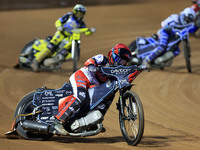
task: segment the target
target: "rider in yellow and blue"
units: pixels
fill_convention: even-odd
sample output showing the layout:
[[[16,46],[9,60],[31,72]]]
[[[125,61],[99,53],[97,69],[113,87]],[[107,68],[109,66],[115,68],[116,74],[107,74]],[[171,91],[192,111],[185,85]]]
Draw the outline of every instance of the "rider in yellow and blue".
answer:
[[[33,70],[34,71],[38,71],[39,65],[39,63],[43,61],[44,58],[54,53],[55,50],[58,45],[63,39],[67,39],[68,42],[66,44],[63,48],[59,53],[60,53],[63,59],[66,55],[70,54],[71,45],[72,37],[72,30],[76,28],[86,28],[86,26],[83,20],[84,16],[86,13],[86,7],[80,4],[76,4],[73,9],[73,11],[72,13],[70,12],[59,18],[55,23],[57,30],[50,42],[40,53],[36,56],[31,65],[31,67]],[[85,35],[91,35],[92,33],[92,31],[88,30],[89,31],[85,32]]]

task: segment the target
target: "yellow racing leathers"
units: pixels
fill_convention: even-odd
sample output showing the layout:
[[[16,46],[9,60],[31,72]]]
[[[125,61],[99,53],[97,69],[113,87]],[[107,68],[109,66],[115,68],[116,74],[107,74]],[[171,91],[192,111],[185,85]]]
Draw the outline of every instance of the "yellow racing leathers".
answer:
[[[68,41],[66,45],[64,46],[62,51],[64,55],[68,54],[72,51],[70,51],[72,42],[71,34],[72,36],[72,30],[76,28],[86,28],[86,26],[83,20],[81,20],[77,21],[75,15],[74,17],[73,13],[68,13],[66,14],[60,18],[55,22],[55,27],[56,25],[57,30],[50,42],[42,51],[38,54],[33,62],[33,63],[32,67],[34,71],[37,71],[38,67],[38,64],[46,57],[53,54],[56,48],[63,39],[67,39]],[[86,35],[90,35],[93,33],[89,30],[84,34]],[[64,57],[66,57],[65,55]]]

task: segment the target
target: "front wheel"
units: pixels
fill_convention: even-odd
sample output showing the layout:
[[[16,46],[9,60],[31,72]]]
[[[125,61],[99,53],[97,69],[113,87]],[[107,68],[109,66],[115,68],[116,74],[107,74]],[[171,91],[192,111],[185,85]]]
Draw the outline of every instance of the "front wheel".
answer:
[[[185,59],[188,72],[191,73],[192,72],[190,58],[191,56],[190,52],[191,54],[190,49],[190,45],[188,41],[183,41],[183,47],[184,55]]]
[[[32,115],[28,116],[24,116],[17,118],[16,123],[16,129],[18,134],[24,138],[28,140],[45,140],[53,136],[53,134],[46,134],[48,135],[36,133],[30,132],[26,130],[24,130],[22,126],[22,122],[25,120],[37,120],[35,119],[37,118]],[[19,103],[16,108],[14,116],[14,118],[19,115],[32,113],[35,107],[33,104],[33,97],[35,92],[30,92],[32,93],[27,94]]]
[[[77,68],[78,64],[78,61],[80,53],[80,46],[78,42],[79,41],[74,41],[74,52],[73,57],[74,55],[73,62],[73,72],[77,71],[77,70],[78,66]]]
[[[136,93],[135,93],[131,91],[128,91],[124,93],[123,98],[123,112],[120,111],[119,115],[119,119],[121,131],[124,138],[126,142],[130,145],[135,146],[140,143],[141,140],[143,136],[144,126],[144,114],[142,105],[140,100]]]

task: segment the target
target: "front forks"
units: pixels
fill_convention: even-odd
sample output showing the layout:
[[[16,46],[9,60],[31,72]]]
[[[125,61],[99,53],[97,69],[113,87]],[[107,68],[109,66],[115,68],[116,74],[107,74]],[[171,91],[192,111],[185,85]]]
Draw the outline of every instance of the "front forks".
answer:
[[[124,111],[123,106],[124,105],[123,102],[124,104],[123,97],[123,93],[121,89],[119,91],[120,96],[119,97],[118,103],[116,104],[117,106],[118,111],[119,109],[119,113],[121,113],[122,119],[125,119]]]
[[[125,100],[122,95],[123,92],[122,91],[119,97],[118,103],[116,103],[117,109],[121,115],[123,120],[136,120],[137,118],[137,114],[138,116],[137,112],[137,108],[136,103],[135,103],[131,100],[129,100],[129,104],[128,105],[130,106],[126,106]],[[128,108],[127,109],[127,113],[129,114],[125,114],[124,109],[125,107],[130,107]],[[131,114],[130,112],[131,110]]]

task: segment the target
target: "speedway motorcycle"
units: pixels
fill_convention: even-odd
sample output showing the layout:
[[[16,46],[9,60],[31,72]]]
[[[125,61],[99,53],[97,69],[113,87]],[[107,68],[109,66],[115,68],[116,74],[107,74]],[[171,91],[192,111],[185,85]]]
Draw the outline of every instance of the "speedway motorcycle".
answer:
[[[72,35],[69,39],[68,37],[60,42],[55,51],[51,56],[45,58],[41,63],[39,67],[41,71],[42,70],[49,71],[53,71],[61,69],[62,63],[67,62],[65,61],[72,60],[73,62],[73,71],[74,73],[77,69],[77,65],[80,55],[81,34],[91,29],[92,32],[95,32],[95,28],[90,28],[92,29],[86,28],[78,28],[72,30]],[[38,53],[42,50],[34,49],[34,44],[36,44],[40,43],[39,39],[35,39],[32,41],[28,42],[22,50],[17,62],[17,64],[13,67],[17,68],[21,68],[25,70],[32,70],[31,66],[30,66],[33,60],[37,54]],[[62,50],[63,46],[67,44],[72,38],[71,52],[63,58],[59,53]],[[45,42],[41,43],[45,45],[42,47],[46,47],[49,43],[50,40],[44,40],[46,41]],[[27,59],[29,63],[24,63],[24,57]],[[47,37],[50,38],[50,36]]]
[[[109,76],[108,81],[100,85],[95,86],[88,89],[89,96],[88,97],[88,104],[84,104],[75,115],[72,116],[70,120],[66,123],[65,128],[70,134],[66,136],[71,136],[76,137],[80,136],[84,137],[89,136],[93,136],[102,132],[104,128],[102,122],[105,119],[99,109],[103,103],[107,102],[111,97],[114,97],[116,92],[119,91],[119,95],[117,104],[117,109],[119,112],[119,122],[121,130],[123,137],[128,144],[135,146],[140,143],[143,136],[144,126],[144,114],[142,104],[139,98],[135,92],[131,91],[133,84],[130,84],[128,80],[128,76],[134,72],[134,79],[139,74],[146,69],[145,66],[139,66],[133,65],[135,66],[102,67],[100,68],[103,73]],[[11,131],[4,134],[8,135],[17,134],[26,139],[31,140],[44,140],[48,139],[54,135],[50,130],[50,127],[55,118],[54,117],[62,107],[60,106],[63,104],[71,103],[66,101],[66,97],[72,95],[72,89],[71,84],[65,83],[62,88],[58,89],[39,88],[23,97],[22,99],[16,107],[14,117],[15,119],[12,126]]]
[[[189,73],[192,72],[191,64],[190,60],[191,54],[190,50],[189,33],[190,29],[192,29],[194,25],[195,24],[191,23],[186,26],[182,27],[174,27],[175,33],[173,36],[170,36],[166,50],[166,52],[160,55],[150,64],[150,68],[158,68],[163,70],[166,67],[170,67],[173,61],[173,60],[177,54],[177,51],[179,54],[180,49],[179,47],[181,42],[182,44],[183,51],[184,53],[184,57],[186,62],[186,66]],[[147,55],[148,55],[158,46],[159,38],[157,34],[152,34],[152,36],[150,37],[139,37],[135,40],[130,43],[129,47],[132,53],[132,57],[133,56],[130,64],[133,65],[140,65]]]

